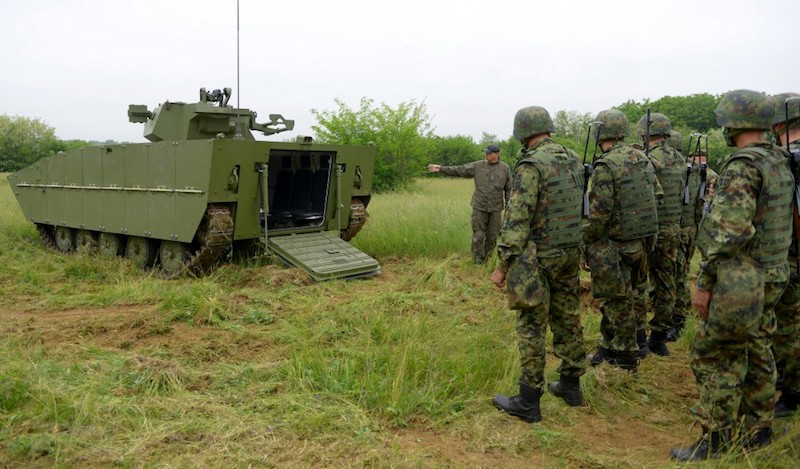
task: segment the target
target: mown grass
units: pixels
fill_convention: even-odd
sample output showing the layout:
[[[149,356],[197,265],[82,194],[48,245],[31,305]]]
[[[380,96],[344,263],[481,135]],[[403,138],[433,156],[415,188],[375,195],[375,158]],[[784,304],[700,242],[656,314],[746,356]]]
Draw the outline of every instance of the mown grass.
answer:
[[[687,412],[696,395],[687,359],[689,333],[673,346],[673,357],[646,359],[635,377],[604,366],[588,372],[581,383],[589,406],[574,409],[547,395],[541,402],[545,421],[531,426],[497,412],[490,403],[495,392],[513,393],[519,373],[513,315],[506,308],[504,295],[488,281],[492,266],[473,266],[469,258],[471,180],[427,180],[415,191],[374,196],[369,208],[372,216],[353,244],[379,259],[385,273],[374,279],[313,283],[300,271],[262,262],[223,265],[208,276],[167,281],[133,268],[126,261],[62,255],[45,250],[32,225],[23,220],[4,177],[0,179],[0,452],[0,462],[13,467],[265,466],[490,467],[669,467],[669,447],[692,442],[698,435]],[[775,426],[779,436],[769,450],[724,457],[697,467],[798,467],[798,421],[792,418]],[[586,350],[593,348],[599,336],[599,315],[588,296],[583,301]],[[546,377],[556,379],[556,359],[551,355]]]

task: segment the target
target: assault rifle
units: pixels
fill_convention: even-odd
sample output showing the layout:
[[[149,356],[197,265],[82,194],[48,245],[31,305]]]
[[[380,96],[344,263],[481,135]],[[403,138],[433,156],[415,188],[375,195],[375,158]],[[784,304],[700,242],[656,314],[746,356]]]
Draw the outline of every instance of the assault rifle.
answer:
[[[590,122],[587,132],[583,157],[584,176],[583,199],[583,216],[588,218],[589,214],[588,185],[589,179],[593,171],[593,165],[596,159],[596,155],[599,139],[599,131],[603,124],[602,122],[598,121]],[[593,127],[595,130],[595,144],[591,164],[586,164],[586,159],[588,152],[588,146]]]
[[[708,157],[708,136],[698,133],[692,133],[690,137],[688,150],[691,161],[687,168],[687,175],[684,190],[684,205],[688,205],[691,200],[689,189],[689,179],[692,168],[697,160],[699,161],[700,169],[701,183],[698,192],[698,199],[703,199],[705,203],[705,192],[707,184],[707,160],[704,164],[701,159],[702,156]],[[702,144],[703,140],[705,141],[704,150]],[[704,202],[704,214],[706,208]]]
[[[648,159],[650,159],[650,128],[652,124],[651,115],[651,108],[648,106],[646,114],[646,127],[644,147],[645,148],[644,152]]]
[[[800,114],[800,97],[791,97],[786,99],[784,103],[786,140],[786,149],[790,156],[790,166],[795,179],[795,196],[793,212],[793,240],[795,251],[795,255],[798,256],[797,261],[797,272],[800,277],[800,151],[792,152],[790,144],[789,110],[790,102],[795,101],[797,102],[799,114]]]

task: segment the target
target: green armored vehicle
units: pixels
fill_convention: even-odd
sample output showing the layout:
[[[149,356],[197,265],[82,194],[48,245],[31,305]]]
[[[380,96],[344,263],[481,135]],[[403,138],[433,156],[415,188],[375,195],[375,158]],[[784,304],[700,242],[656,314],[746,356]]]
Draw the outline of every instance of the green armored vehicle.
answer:
[[[124,256],[143,268],[157,266],[165,277],[175,277],[186,271],[206,271],[231,253],[272,250],[286,262],[304,268],[316,280],[378,274],[378,262],[347,243],[366,222],[375,160],[375,147],[365,146],[317,144],[309,137],[298,137],[294,143],[255,141],[251,129],[270,135],[293,129],[294,122],[272,113],[265,124],[256,123],[256,112],[230,106],[231,89],[208,91],[201,89],[198,103],[165,102],[152,111],[143,105],[130,105],[128,112],[129,121],[144,124],[144,136],[150,143],[103,145],[61,152],[43,159],[9,176],[9,181],[26,218],[35,224],[46,245],[62,252],[80,251],[107,256]]]

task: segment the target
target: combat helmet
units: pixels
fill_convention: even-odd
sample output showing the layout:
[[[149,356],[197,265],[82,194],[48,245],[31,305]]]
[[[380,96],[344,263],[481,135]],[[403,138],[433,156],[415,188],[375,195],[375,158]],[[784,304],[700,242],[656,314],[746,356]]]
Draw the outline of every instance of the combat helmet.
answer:
[[[649,132],[651,137],[663,136],[664,137],[669,137],[672,127],[669,118],[663,114],[653,112],[655,113],[650,113],[650,120],[651,120]],[[647,128],[647,113],[639,120],[638,125],[637,125],[639,136],[643,138],[646,136]]]
[[[683,153],[683,144],[682,135],[678,132],[674,130],[670,130],[669,135],[668,142],[669,146],[678,151]]]
[[[592,136],[598,141],[609,140],[613,139],[622,140],[630,134],[630,128],[628,120],[626,116],[623,112],[616,109],[610,109],[599,112],[594,121],[601,125],[592,126]]]
[[[787,111],[786,101],[790,99],[788,109],[788,120],[792,121],[800,119],[800,93],[784,93],[772,96],[769,100],[773,107],[773,113],[772,125],[773,127],[779,124],[784,123],[787,119],[786,111]]]
[[[545,133],[555,133],[555,126],[547,110],[539,106],[530,106],[520,109],[516,114],[514,120],[513,135],[516,140],[521,141],[533,136]]]
[[[715,109],[716,121],[722,128],[740,129],[767,130],[771,129],[773,117],[773,109],[771,104],[764,93],[751,90],[742,90],[729,91],[721,100]]]

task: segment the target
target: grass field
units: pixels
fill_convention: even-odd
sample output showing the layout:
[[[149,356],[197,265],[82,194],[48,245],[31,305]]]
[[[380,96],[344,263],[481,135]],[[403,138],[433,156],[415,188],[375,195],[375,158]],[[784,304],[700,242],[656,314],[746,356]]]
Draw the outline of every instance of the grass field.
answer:
[[[429,179],[414,192],[375,195],[369,208],[371,218],[353,243],[382,262],[383,275],[365,280],[312,283],[303,272],[264,262],[224,265],[206,277],[168,280],[135,269],[124,261],[62,255],[46,250],[32,225],[24,220],[4,176],[0,175],[0,462],[7,467],[564,467],[670,467],[669,447],[693,442],[698,435],[687,410],[697,396],[687,357],[691,333],[672,345],[673,356],[647,358],[635,376],[604,366],[589,371],[581,382],[588,406],[573,409],[551,396],[542,397],[543,422],[529,425],[495,410],[490,401],[496,392],[515,393],[518,366],[513,313],[506,310],[504,294],[489,281],[492,266],[472,266],[469,254],[471,180]],[[779,421],[775,443],[766,450],[732,455],[693,467],[800,467],[800,420]],[[587,352],[598,340],[599,312],[586,294],[582,305]],[[556,358],[549,354],[548,379],[555,379]]]

